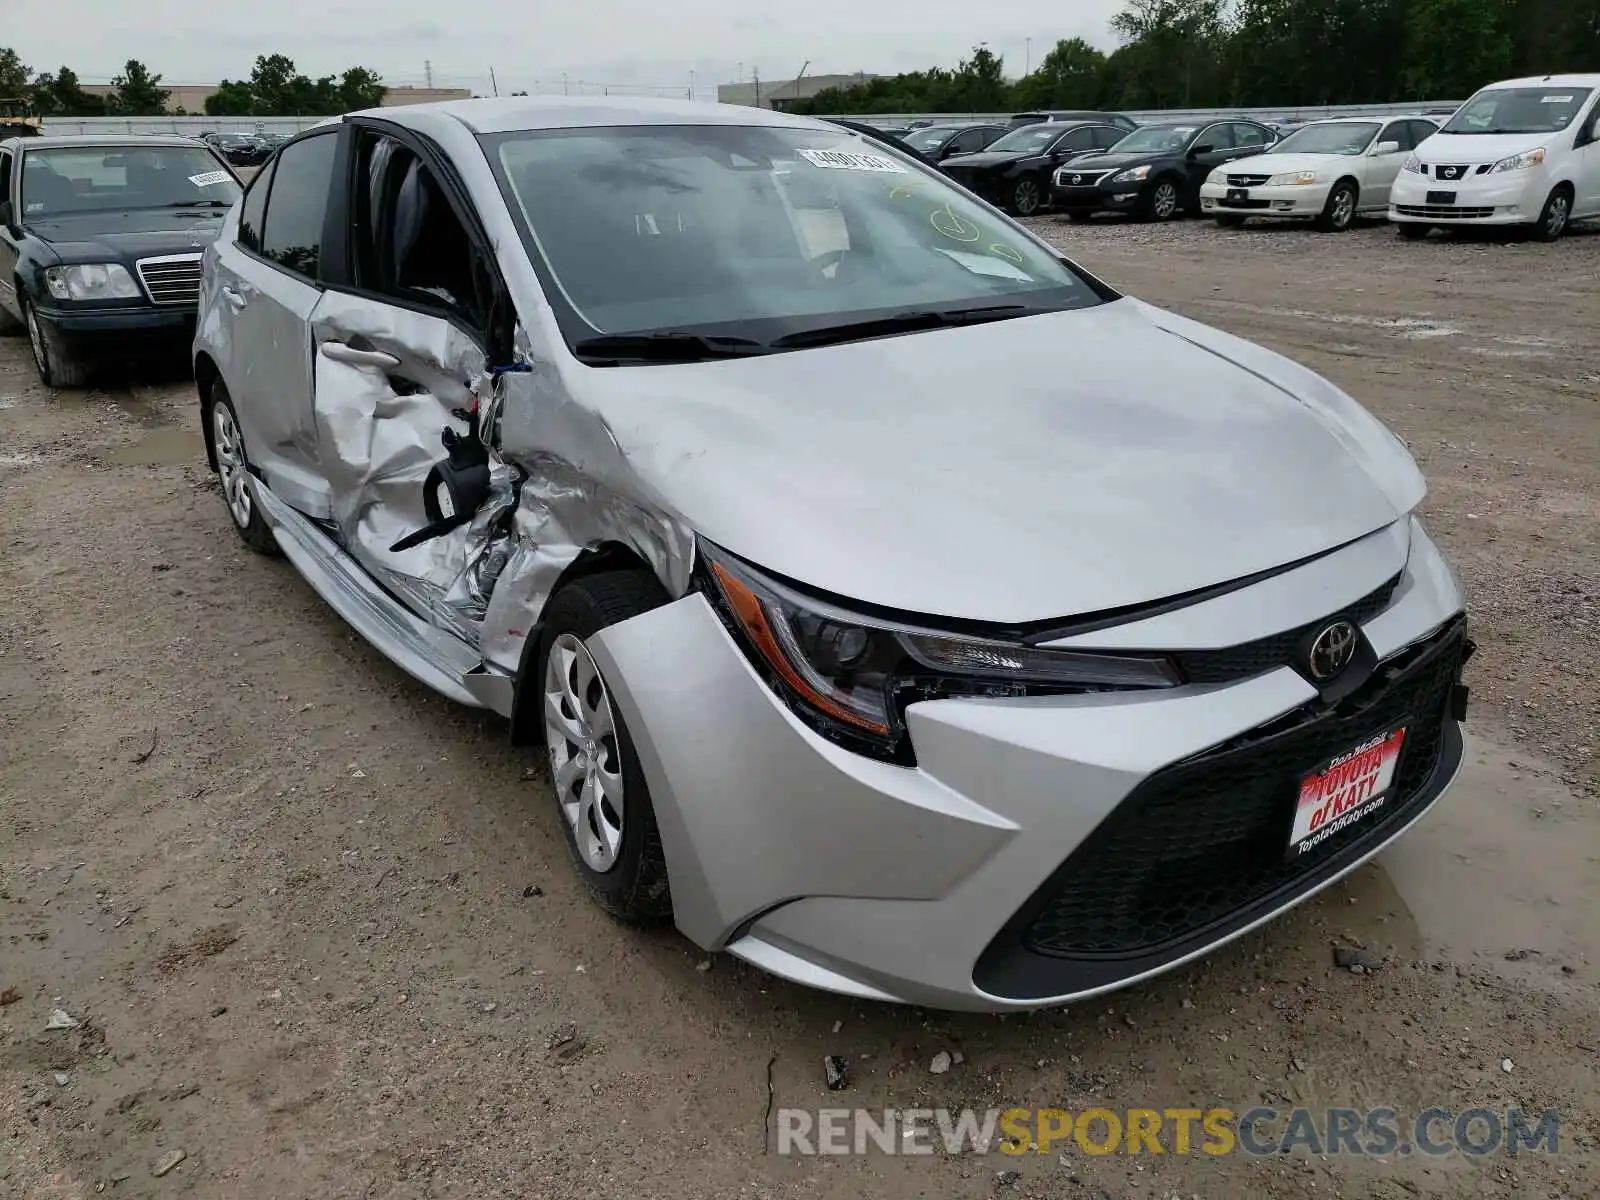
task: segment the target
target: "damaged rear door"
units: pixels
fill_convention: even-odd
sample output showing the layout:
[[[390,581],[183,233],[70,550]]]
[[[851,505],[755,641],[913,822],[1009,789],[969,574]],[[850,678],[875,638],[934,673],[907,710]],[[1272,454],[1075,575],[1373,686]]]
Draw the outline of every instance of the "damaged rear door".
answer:
[[[343,278],[331,281],[311,317],[315,412],[322,469],[331,487],[334,525],[347,551],[393,593],[436,625],[475,645],[484,607],[480,562],[495,520],[516,503],[510,472],[490,456],[477,431],[476,408],[495,378],[487,366],[509,354],[511,312],[492,252],[463,189],[437,151],[413,134],[377,121],[351,124],[333,204],[343,207],[344,244],[337,255]]]

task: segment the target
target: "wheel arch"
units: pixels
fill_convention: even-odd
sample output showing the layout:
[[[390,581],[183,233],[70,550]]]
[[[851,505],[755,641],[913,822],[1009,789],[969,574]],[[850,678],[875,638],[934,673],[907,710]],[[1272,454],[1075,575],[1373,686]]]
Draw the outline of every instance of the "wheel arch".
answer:
[[[219,469],[215,451],[214,433],[210,416],[213,389],[220,378],[220,370],[207,352],[202,351],[195,356],[194,373],[200,405],[201,423],[207,461],[211,471],[216,474]]]
[[[543,638],[544,616],[553,598],[565,587],[579,579],[605,573],[633,570],[655,571],[636,549],[622,541],[606,540],[587,547],[562,570],[542,602],[538,619],[532,622],[527,631],[514,682],[510,728],[511,743],[515,746],[542,745],[543,729],[538,717],[538,704],[524,704],[524,697],[537,695],[537,684],[530,690],[526,685],[537,676],[539,648]]]

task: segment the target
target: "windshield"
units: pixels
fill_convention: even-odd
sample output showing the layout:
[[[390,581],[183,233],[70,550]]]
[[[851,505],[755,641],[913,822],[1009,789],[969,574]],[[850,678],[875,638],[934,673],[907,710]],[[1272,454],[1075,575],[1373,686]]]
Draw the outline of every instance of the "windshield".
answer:
[[[994,152],[1017,153],[1037,153],[1042,151],[1066,131],[1060,126],[1041,125],[1023,128],[1007,134],[990,145],[986,150]]]
[[[1099,304],[1102,295],[1059,258],[936,174],[857,136],[814,129],[713,125],[518,132],[486,140],[548,293],[565,299],[571,313],[556,312],[570,341],[594,336],[689,331],[768,340],[874,313],[895,315],[1001,305],[1043,311]]]
[[[1356,155],[1363,153],[1381,126],[1375,122],[1339,122],[1304,127],[1286,137],[1271,148],[1271,153],[1298,153]]]
[[[1133,132],[1106,151],[1111,154],[1168,152],[1182,149],[1196,132],[1197,126],[1151,126]]]
[[[1479,93],[1465,104],[1442,129],[1445,134],[1516,134],[1553,133],[1566,128],[1577,116],[1590,94],[1590,88],[1545,86],[1540,87],[1490,89]]]
[[[903,136],[904,141],[919,152],[928,152],[936,149],[951,136],[965,127],[946,127],[934,126],[913,130]]]
[[[236,179],[211,152],[201,147],[165,146],[99,147],[28,149],[23,158],[21,205],[27,218],[102,211],[193,206],[230,208],[241,192]]]

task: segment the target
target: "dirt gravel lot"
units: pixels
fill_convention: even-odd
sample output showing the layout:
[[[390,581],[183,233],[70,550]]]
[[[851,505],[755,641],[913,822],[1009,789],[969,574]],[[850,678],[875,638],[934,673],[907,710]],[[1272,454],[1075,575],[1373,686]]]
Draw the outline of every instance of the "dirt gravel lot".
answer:
[[[1125,290],[1282,350],[1333,378],[1408,439],[1432,484],[1427,517],[1465,577],[1478,639],[1468,767],[1445,803],[1378,863],[1260,933],[1145,987],[1066,1010],[1005,1019],[873,1007],[788,986],[664,933],[629,931],[596,914],[570,873],[554,807],[531,755],[508,749],[503,722],[446,704],[391,667],[336,618],[286,564],[246,553],[203,464],[193,389],[184,380],[114,377],[90,392],[52,395],[37,385],[22,342],[0,340],[0,1196],[491,1197],[1255,1198],[1590,1197],[1600,1194],[1600,887],[1600,552],[1600,232],[1549,247],[1452,238],[1402,246],[1382,225],[1326,238],[1298,228],[1068,226],[1044,217],[1038,227]],[[1246,1108],[1258,1104],[1561,1111],[1558,1155],[1224,1157],[1089,1155],[1069,1143],[1048,1153],[804,1158],[766,1154],[768,1106]],[[1333,946],[1370,950],[1383,965],[1363,974],[1333,967]],[[849,1056],[849,1088],[825,1090],[822,1059]],[[946,1074],[928,1070],[939,1051],[962,1053]],[[55,1008],[80,1024],[48,1030]]]

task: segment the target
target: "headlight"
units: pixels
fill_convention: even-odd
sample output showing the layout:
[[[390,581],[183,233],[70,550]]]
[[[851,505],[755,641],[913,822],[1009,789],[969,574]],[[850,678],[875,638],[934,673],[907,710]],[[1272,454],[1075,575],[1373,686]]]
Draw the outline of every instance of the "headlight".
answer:
[[[1110,183],[1136,182],[1144,180],[1150,172],[1150,166],[1142,166],[1119,172],[1111,178]]]
[[[1543,148],[1537,148],[1530,151],[1508,157],[1499,161],[1490,169],[1490,173],[1499,173],[1527,169],[1544,164],[1546,153]]]
[[[1403,171],[1413,173],[1421,173],[1421,160],[1417,154],[1411,152],[1404,161],[1402,167]]]
[[[50,294],[57,300],[86,301],[137,298],[142,294],[139,287],[125,267],[113,264],[86,264],[50,267],[45,270],[45,281]]]
[[[1315,171],[1298,171],[1272,175],[1267,182],[1267,186],[1285,186],[1308,185],[1316,183],[1318,178]]]
[[[1176,667],[1164,657],[1063,651],[903,625],[847,611],[801,594],[701,541],[699,551],[700,584],[749,657],[794,712],[826,737],[888,761],[911,762],[904,720],[905,706],[916,701],[956,696],[985,697],[1075,693],[1173,687],[1181,681]]]

